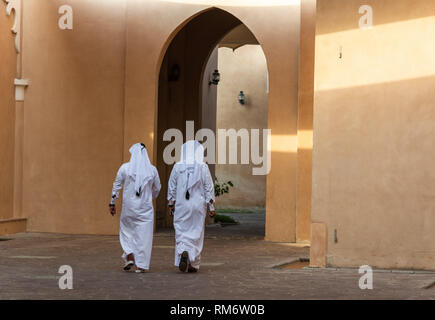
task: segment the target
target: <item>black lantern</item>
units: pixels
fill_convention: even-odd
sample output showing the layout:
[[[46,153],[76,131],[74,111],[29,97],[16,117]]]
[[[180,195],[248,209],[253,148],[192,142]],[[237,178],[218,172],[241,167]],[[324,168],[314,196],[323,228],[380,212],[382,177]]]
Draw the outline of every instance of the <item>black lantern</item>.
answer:
[[[244,92],[242,91],[241,90],[238,96],[238,100],[241,105],[245,105],[246,98]]]
[[[218,84],[220,80],[220,74],[218,70],[215,70],[212,75],[210,82],[209,80],[209,85],[213,84],[214,85],[218,85]]]

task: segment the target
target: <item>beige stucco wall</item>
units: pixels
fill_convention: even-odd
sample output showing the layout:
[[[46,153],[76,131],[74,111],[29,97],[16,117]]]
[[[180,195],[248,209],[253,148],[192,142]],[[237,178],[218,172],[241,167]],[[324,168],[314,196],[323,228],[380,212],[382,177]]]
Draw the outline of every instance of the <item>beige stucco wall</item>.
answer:
[[[0,144],[1,148],[0,157],[0,219],[12,218],[13,214],[14,151],[15,96],[14,81],[16,74],[16,54],[13,35],[10,30],[13,24],[13,17],[6,17],[5,2],[0,2],[0,96]]]
[[[190,4],[153,0],[146,1],[136,0],[98,1],[80,0],[23,0],[23,77],[31,80],[24,105],[23,202],[22,216],[28,218],[28,230],[71,233],[117,233],[118,219],[107,214],[107,204],[114,176],[121,163],[129,159],[128,150],[131,144],[141,141],[147,145],[152,159],[156,160],[156,150],[158,78],[165,51],[176,33],[194,16],[211,8],[210,4]],[[266,237],[270,240],[283,241],[295,241],[296,177],[296,154],[298,58],[300,11],[299,5],[279,7],[219,6],[245,23],[261,43],[268,61],[270,74],[269,126],[278,137],[272,139],[272,172],[268,177]],[[66,3],[74,9],[74,29],[61,31],[58,27],[58,8]]]
[[[435,79],[434,40],[435,20],[435,3],[423,0],[376,0],[364,2],[373,6],[374,18],[374,28],[361,30],[358,26],[360,0],[318,0],[316,34],[314,136],[312,221],[326,224],[327,234],[327,246],[326,261],[329,266],[357,266],[368,264],[374,267],[399,268],[435,269],[435,177],[434,162],[435,120],[434,95]],[[337,243],[333,242],[334,230],[337,230]],[[339,58],[340,46],[343,56]]]
[[[435,4],[425,0],[366,0],[373,6],[375,27],[365,30],[358,30],[360,2],[355,0],[319,0],[317,10],[315,74],[312,220],[315,224],[312,239],[327,239],[326,243],[314,244],[320,253],[325,251],[328,265],[351,266],[366,264],[379,267],[434,269],[435,192],[433,162],[435,147],[433,93],[435,72],[433,34],[435,27]],[[24,103],[23,168],[23,207],[21,215],[28,218],[28,230],[71,233],[117,233],[119,219],[108,216],[107,203],[114,176],[121,163],[128,160],[128,147],[138,141],[146,142],[153,160],[157,159],[156,150],[158,78],[165,51],[175,34],[194,16],[211,8],[210,4],[189,4],[152,0],[91,1],[87,0],[23,0],[22,78],[31,80]],[[218,6],[237,17],[255,34],[265,53],[270,76],[268,127],[272,129],[272,170],[267,178],[266,205],[266,239],[276,241],[296,241],[296,208],[303,204],[308,209],[305,190],[309,190],[308,171],[297,175],[297,167],[307,169],[310,153],[298,154],[306,137],[309,146],[310,115],[309,76],[299,78],[303,82],[298,100],[298,77],[301,70],[310,70],[309,60],[299,59],[300,5],[279,7]],[[16,56],[10,31],[11,21],[3,12],[0,16],[0,40],[2,63],[0,70],[0,144],[3,151],[0,157],[0,218],[12,217],[13,195],[14,78],[16,67]],[[59,6],[70,3],[74,10],[74,30],[60,31],[57,26]],[[311,52],[303,31],[302,52]],[[332,240],[337,229],[337,244]],[[298,110],[298,104],[308,107]],[[306,10],[303,15],[313,18]]]
[[[268,94],[267,63],[261,45],[246,45],[234,51],[232,49],[223,47],[219,49],[218,63],[221,80],[218,86],[217,105],[217,129],[249,129],[261,129],[267,129],[267,104]],[[232,181],[234,185],[230,192],[218,198],[217,202],[218,208],[235,208],[266,207],[266,176],[256,176],[252,174],[253,167],[258,167],[252,164],[247,165],[237,164],[228,165],[220,164],[216,165],[216,175],[220,183]],[[246,98],[246,105],[241,105],[238,101],[238,93],[243,90]],[[241,142],[238,138],[239,160],[240,158]],[[262,153],[262,138],[259,142],[261,155]],[[229,153],[229,141],[227,141],[227,156]]]
[[[123,120],[125,65],[125,1],[97,1],[75,0],[24,0],[23,17],[24,36],[23,43],[23,77],[31,80],[31,85],[27,90],[25,103],[24,154],[24,177],[23,216],[28,218],[28,230],[64,233],[102,234],[117,233],[119,220],[110,216],[107,209],[113,180],[122,161],[123,139]],[[74,29],[62,31],[58,27],[58,8],[64,4],[72,5],[74,12]]]
[[[313,110],[314,88],[314,66],[316,15],[316,0],[305,0],[301,2],[301,33],[299,62],[299,95],[298,118],[298,166],[297,189],[296,238],[297,242],[305,242],[310,240],[311,220],[312,180],[312,160],[313,138]]]

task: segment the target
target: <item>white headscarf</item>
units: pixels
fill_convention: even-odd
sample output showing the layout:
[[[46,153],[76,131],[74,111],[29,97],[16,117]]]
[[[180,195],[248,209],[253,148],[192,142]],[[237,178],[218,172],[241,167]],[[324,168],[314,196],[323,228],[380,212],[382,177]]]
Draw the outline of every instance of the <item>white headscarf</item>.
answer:
[[[150,162],[146,148],[139,143],[137,143],[130,148],[131,158],[130,158],[128,174],[135,182],[135,190],[136,194],[140,194],[144,187],[153,177],[153,173],[152,166]]]
[[[204,162],[204,149],[202,145],[198,141],[194,140],[190,140],[183,144],[181,152],[181,158],[178,163],[186,168],[185,172],[190,174],[186,188],[187,191],[198,182],[201,178],[201,166]]]

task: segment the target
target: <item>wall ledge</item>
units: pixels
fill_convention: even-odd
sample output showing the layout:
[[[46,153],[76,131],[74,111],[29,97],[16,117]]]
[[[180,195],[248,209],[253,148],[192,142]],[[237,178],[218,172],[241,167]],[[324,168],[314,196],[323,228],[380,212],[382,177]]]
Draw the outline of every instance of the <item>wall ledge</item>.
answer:
[[[26,232],[27,228],[27,219],[25,218],[12,218],[10,219],[0,219],[0,235],[7,235],[17,233]]]
[[[15,97],[16,101],[24,101],[25,93],[25,89],[30,83],[30,81],[26,79],[16,79],[14,80],[15,88]]]

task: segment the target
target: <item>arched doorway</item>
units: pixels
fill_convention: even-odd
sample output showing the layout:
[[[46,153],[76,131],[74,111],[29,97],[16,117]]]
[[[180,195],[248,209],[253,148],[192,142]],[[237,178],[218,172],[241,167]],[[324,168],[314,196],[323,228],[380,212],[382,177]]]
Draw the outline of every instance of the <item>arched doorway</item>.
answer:
[[[211,60],[215,59],[220,42],[233,31],[237,35],[243,34],[244,30],[248,30],[238,18],[223,10],[216,8],[211,8],[194,17],[179,30],[170,43],[165,53],[160,69],[158,89],[158,108],[156,137],[157,165],[163,185],[162,194],[167,195],[167,183],[173,165],[166,164],[163,158],[165,148],[170,142],[165,142],[163,136],[166,130],[175,128],[181,131],[185,140],[186,121],[192,121],[194,125],[194,132],[202,128],[208,128],[216,133],[216,107],[217,87],[207,84],[210,74],[217,64]],[[172,223],[171,218],[166,215],[166,197],[159,197],[157,204],[157,214],[156,221],[157,227],[170,227]],[[245,38],[249,38],[245,44],[258,44],[258,42],[250,31],[245,32]],[[264,204],[266,199],[265,192],[266,177],[262,177],[264,188]],[[235,39],[227,39],[227,47],[231,46],[230,42]],[[260,129],[267,128],[267,115],[265,123]],[[213,164],[210,171],[215,172]],[[267,78],[267,66],[264,77]],[[265,62],[265,54],[261,51]],[[233,43],[236,48],[238,43]],[[267,113],[267,100],[266,103],[266,115]],[[247,126],[248,130],[253,126]]]

